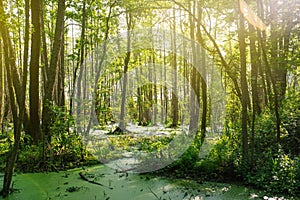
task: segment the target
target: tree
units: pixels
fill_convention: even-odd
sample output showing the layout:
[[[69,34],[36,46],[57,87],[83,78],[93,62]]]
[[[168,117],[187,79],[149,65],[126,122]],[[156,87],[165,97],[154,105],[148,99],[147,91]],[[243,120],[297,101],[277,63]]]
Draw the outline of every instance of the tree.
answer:
[[[62,33],[61,49],[60,52],[59,67],[57,76],[56,94],[56,104],[61,107],[64,107],[65,105],[65,47],[64,42],[65,42],[64,38],[64,34]],[[63,25],[64,27],[64,22]]]
[[[3,65],[2,50],[2,42],[0,39],[0,129],[2,129],[3,112],[3,94],[4,90],[2,89],[4,89],[3,84]]]
[[[199,110],[199,99],[197,87],[197,81],[198,73],[199,73],[196,68],[198,67],[196,46],[194,40],[195,42],[195,18],[193,13],[195,13],[195,6],[193,12],[192,9],[191,2],[189,2],[188,6],[190,29],[190,36],[192,44],[191,43],[192,50],[192,54],[193,64],[197,66],[191,66],[191,71],[190,80],[191,84],[190,91],[190,116],[189,131],[193,133],[193,134],[198,132]]]
[[[280,140],[280,126],[281,122],[279,110],[279,103],[278,90],[276,86],[276,81],[273,75],[268,57],[267,53],[266,34],[265,30],[261,32],[259,29],[258,34],[259,42],[262,54],[262,58],[265,68],[266,80],[268,89],[266,89],[266,93],[268,94],[270,101],[272,100],[275,115],[276,119],[276,139],[278,143]],[[261,6],[262,4],[259,0],[259,7],[260,15],[262,15],[262,11],[263,13]],[[272,90],[274,95],[272,99]]]
[[[111,29],[111,25],[110,25],[112,18],[113,13],[113,9],[116,5],[117,1],[113,1],[109,6],[109,10],[108,14],[105,19],[105,24],[104,37],[103,42],[101,47],[102,51],[101,56],[99,62],[97,58],[96,66],[100,66],[95,70],[96,75],[92,91],[93,91],[93,97],[97,92],[98,88],[98,84],[100,76],[101,71],[103,67],[103,65],[107,52],[107,46],[109,34]],[[88,134],[91,128],[93,120],[94,121],[96,117],[95,115],[96,107],[96,105],[94,105],[98,103],[93,103],[92,106],[90,114],[90,118],[88,124],[87,130],[86,133]],[[104,98],[106,102],[105,103],[105,104],[109,104],[109,100],[108,98]],[[105,117],[104,121],[106,122],[107,118],[106,114]],[[70,101],[70,109],[71,107],[72,101]],[[108,105],[107,105],[108,107],[110,106]]]
[[[22,86],[22,90],[25,91],[27,90],[27,86],[28,70],[28,61],[29,55],[28,57],[29,48],[29,44],[30,26],[30,5],[29,0],[25,0],[25,25],[24,42],[23,67]],[[29,118],[28,113],[26,107],[24,109],[24,118],[23,127],[26,134],[30,134],[33,139],[34,137],[33,132],[29,131]]]
[[[249,31],[250,49],[251,69],[251,79],[252,99],[252,110],[251,139],[251,165],[255,164],[254,163],[254,149],[255,143],[254,145],[255,135],[255,125],[256,115],[260,114],[261,113],[261,109],[260,104],[258,93],[258,78],[259,60],[259,56],[257,52],[257,50],[256,43],[257,39],[255,36],[256,31],[255,30],[253,26],[254,25],[249,24]]]
[[[243,16],[240,11],[239,18],[239,33],[238,31],[240,58],[240,62],[241,90],[242,94],[241,99],[242,108],[241,115],[242,137],[243,157],[244,161],[247,162],[248,160],[248,128],[247,130],[248,122],[248,90],[247,77],[246,54],[245,33],[245,24],[244,16]]]
[[[49,140],[51,136],[50,133],[50,128],[52,124],[52,113],[51,108],[54,102],[54,95],[53,93],[55,85],[56,75],[58,71],[59,56],[61,52],[62,48],[62,44],[61,42],[63,37],[64,29],[65,4],[65,0],[59,0],[58,3],[58,7],[56,19],[56,23],[55,30],[53,46],[51,53],[51,55],[50,64],[48,68],[46,68],[46,77],[44,85],[45,85],[44,90],[43,106],[42,117],[42,128],[45,139]]]
[[[202,109],[201,126],[200,131],[201,129],[201,143],[203,143],[206,133],[208,105],[207,100],[208,100],[207,89],[207,83],[206,76],[207,74],[206,69],[207,65],[206,60],[206,52],[204,48],[199,49],[200,45],[198,48],[198,54],[202,56],[199,56],[200,59],[201,57],[201,61],[199,61],[199,65],[201,62],[200,68],[201,66],[201,74],[200,78],[201,82],[201,88],[202,94],[201,98],[202,102]],[[199,2],[197,5],[198,14],[197,31],[197,41],[199,44],[203,44],[203,42],[201,30],[201,22],[203,13],[202,9],[203,5]]]
[[[31,49],[30,72],[30,85],[29,89],[30,111],[30,129],[31,135],[33,136],[33,140],[36,144],[41,138],[40,128],[39,105],[39,83],[40,51],[41,42],[40,25],[40,15],[41,1],[39,0],[32,0],[31,3],[31,19],[33,27],[32,35],[31,40]]]
[[[178,103],[177,84],[177,62],[177,58],[176,53],[173,53],[172,55],[172,59],[171,63],[174,71],[172,79],[173,83],[172,92],[171,102],[172,114],[172,123],[171,127],[177,127],[178,123]],[[176,52],[177,48],[176,43],[176,22],[175,7],[173,10],[173,17],[174,19],[172,29],[172,44],[173,52]]]
[[[14,165],[16,161],[20,142],[21,132],[21,126],[23,119],[25,108],[25,91],[21,91],[20,78],[18,69],[16,66],[16,61],[15,52],[13,48],[7,25],[8,23],[6,17],[0,17],[0,32],[3,40],[4,58],[6,70],[6,77],[9,94],[10,102],[10,106],[12,113],[13,117],[14,133],[14,143],[12,148],[7,155],[3,185],[2,194],[3,197],[6,197],[9,193],[14,169]],[[6,16],[3,6],[3,0],[0,0],[0,16]]]
[[[127,33],[127,50],[126,55],[124,61],[123,73],[124,73],[123,81],[122,86],[122,100],[121,104],[120,121],[119,128],[122,130],[120,131],[124,131],[126,126],[125,121],[125,105],[127,88],[128,74],[127,75],[128,69],[131,53],[131,32],[133,28],[134,24],[132,13],[126,11],[126,15]]]
[[[82,96],[82,92],[83,86],[82,88],[83,83],[82,82],[84,70],[84,66],[83,66],[85,58],[86,44],[86,31],[87,15],[86,0],[83,1],[82,12],[81,30],[80,41],[80,47],[78,50],[78,59],[76,67],[75,72],[76,73],[79,68],[78,80],[77,78],[76,95],[77,103],[76,112],[77,116],[81,116],[82,111],[82,107],[81,109],[83,103],[81,101],[83,94]],[[75,74],[74,81],[74,85],[73,90],[75,87],[76,81],[76,77],[77,75]],[[83,132],[83,130],[81,130],[81,127],[78,127],[79,132]]]

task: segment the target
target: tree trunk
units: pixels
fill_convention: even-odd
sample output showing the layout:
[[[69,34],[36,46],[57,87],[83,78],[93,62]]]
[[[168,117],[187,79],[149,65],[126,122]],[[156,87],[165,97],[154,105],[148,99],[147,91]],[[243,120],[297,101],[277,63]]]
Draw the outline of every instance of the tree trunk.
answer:
[[[65,89],[64,91],[65,85],[65,61],[64,56],[65,58],[64,49],[65,51],[64,39],[64,35],[62,35],[62,40],[61,44],[60,57],[59,67],[58,76],[57,92],[57,105],[62,107],[65,106]]]
[[[126,104],[125,106],[126,101],[127,83],[128,79],[127,75],[128,67],[130,59],[131,53],[131,35],[132,21],[132,17],[131,13],[126,13],[127,31],[127,51],[126,56],[124,60],[124,66],[123,70],[124,74],[123,81],[122,86],[123,84],[122,95],[121,110],[120,117],[120,121],[119,128],[122,130],[120,131],[125,131],[126,126],[125,121],[125,110]]]
[[[281,47],[281,54],[280,58],[284,60],[280,62],[279,69],[280,67],[278,80],[279,84],[279,100],[281,103],[285,96],[287,83],[287,74],[288,64],[287,60],[289,59],[288,56],[289,50],[290,36],[292,27],[291,23],[292,23],[291,21],[289,25],[288,23],[286,30],[285,30],[283,35],[282,42],[283,43]]]
[[[163,93],[164,99],[164,123],[167,124],[168,122],[168,100],[169,102],[168,93],[168,87],[166,86],[163,87],[164,91]],[[163,73],[163,79],[165,83],[167,80],[167,74],[166,70],[167,72],[166,65],[167,67],[166,54],[166,48],[164,43],[163,63],[164,68]],[[163,35],[163,40],[165,40],[165,32]]]
[[[21,91],[20,78],[18,73],[18,69],[15,65],[15,52],[12,46],[12,42],[7,28],[6,26],[7,22],[5,17],[0,20],[0,32],[3,40],[4,56],[6,71],[6,75],[7,85],[9,93],[10,106],[12,113],[13,117],[14,131],[14,142],[12,151],[8,152],[7,158],[4,177],[3,188],[1,193],[4,198],[9,194],[14,169],[14,165],[16,160],[20,142],[21,130],[21,124],[23,120],[23,117],[25,105],[25,91]],[[0,16],[5,16],[3,5],[3,1],[0,0]]]
[[[15,95],[13,88],[14,87],[12,83],[12,73],[16,73],[12,71],[11,66],[9,63],[9,57],[8,48],[4,46],[5,56],[5,60],[7,76],[6,78],[8,85],[9,94],[10,102],[10,107],[13,115],[14,133],[14,140],[13,149],[7,154],[7,158],[6,162],[4,179],[2,193],[2,195],[4,198],[9,195],[12,178],[14,170],[14,165],[16,161],[20,142],[21,130],[20,131],[21,126],[20,126],[22,118],[22,114],[24,114],[20,112],[25,110],[21,108],[19,108],[19,115],[18,113],[18,109],[16,104]]]
[[[176,53],[177,49],[176,44],[176,22],[175,17],[176,19],[175,13],[175,9],[173,9],[173,15],[174,19],[173,24],[174,22],[172,29],[173,30],[172,35],[173,42],[172,45],[173,49],[172,60],[173,74],[173,79],[172,77],[173,82],[172,93],[172,101],[171,99],[172,104],[171,109],[172,107],[172,127],[177,127],[178,123],[178,103],[177,84],[177,57]]]
[[[201,78],[201,82],[202,100],[202,109],[201,126],[201,144],[202,144],[206,135],[207,117],[207,110],[208,112],[207,104],[208,106],[207,99],[207,89],[206,72],[206,57],[205,50],[203,49],[201,50],[202,56],[201,55],[202,60],[202,64],[201,66],[203,70],[202,69]]]
[[[272,25],[271,23],[271,34],[270,38],[271,42],[271,57],[270,64],[272,65],[267,66],[268,73],[270,77],[274,94],[273,100],[274,104],[274,108],[276,119],[276,136],[278,143],[280,140],[280,124],[281,122],[279,112],[279,102],[281,97],[279,95],[280,93],[284,94],[283,90],[286,90],[285,89],[285,85],[284,84],[284,89],[282,88],[281,87],[281,83],[282,79],[284,79],[285,83],[286,69],[280,69],[279,59],[283,59],[285,58],[280,58],[279,41],[279,34],[277,25],[273,23]],[[275,8],[275,7],[277,3],[271,1],[270,4],[270,12],[277,12],[277,8]],[[284,77],[284,78],[282,78],[282,73]],[[279,85],[277,84],[279,79]]]
[[[86,0],[84,0],[83,5],[82,15],[81,30],[80,44],[79,55],[79,59],[77,63],[77,67],[75,68],[79,69],[79,72],[77,81],[76,92],[77,92],[76,95],[77,102],[76,111],[77,116],[82,117],[82,110],[81,108],[82,104],[81,100],[83,99],[82,96],[82,80],[84,69],[83,63],[84,63],[85,52],[86,34],[86,23],[87,17],[86,4]],[[81,126],[78,126],[78,132],[85,132],[85,130],[82,130]],[[80,123],[78,120],[77,124],[79,125]]]
[[[161,103],[160,110],[160,123],[163,124],[164,124],[164,105],[163,107],[164,103],[163,96],[164,87],[161,83],[160,88],[160,105]],[[163,80],[163,67],[160,67],[160,79]],[[162,54],[162,52],[159,53]]]
[[[158,107],[157,109],[158,101],[158,94],[157,81],[157,77],[156,73],[157,73],[155,57],[155,53],[153,51],[152,55],[153,59],[153,73],[154,83],[153,87],[154,102],[153,119],[153,124],[156,125],[157,123],[157,119]]]
[[[191,43],[192,51],[192,58],[193,60],[191,68],[190,85],[191,83],[190,92],[190,117],[189,130],[192,134],[196,134],[198,131],[199,111],[199,99],[197,95],[197,70],[196,70],[198,63],[197,64],[197,59],[195,41],[195,22],[192,17],[192,11],[190,11],[189,17],[190,27],[190,34],[192,45]],[[189,4],[189,10],[191,10],[191,5],[190,1]]]
[[[46,34],[45,26],[44,21],[44,2],[43,0],[39,0],[41,1],[41,36],[42,50],[42,54],[41,59],[42,63],[44,66],[42,70],[42,75],[44,83],[44,93],[45,89],[46,84],[45,84],[47,80],[47,69],[49,68],[48,53],[47,49]],[[28,1],[30,0],[26,0]]]
[[[200,131],[201,129],[201,145],[203,142],[206,134],[207,118],[207,94],[207,90],[206,71],[206,64],[207,66],[206,59],[206,54],[204,49],[200,49],[198,50],[201,60],[200,62],[199,60],[199,65],[201,62],[201,71],[200,78],[201,82],[202,100],[202,109],[201,126]],[[197,32],[197,40],[199,44],[202,44],[203,43],[202,38],[200,27],[201,22],[202,18],[202,7],[201,3],[198,3],[198,13]]]
[[[248,161],[248,132],[247,128],[248,118],[248,108],[247,110],[248,102],[248,93],[247,76],[246,55],[245,33],[244,19],[243,15],[239,12],[239,30],[238,35],[239,41],[240,61],[241,91],[241,97],[242,109],[241,113],[242,139],[243,160],[245,165]]]
[[[2,52],[3,54],[2,49],[2,42],[0,38],[0,131],[2,128],[2,123],[3,117],[2,119],[3,113],[3,104],[4,106],[3,102],[4,98],[3,97],[4,90],[3,89],[3,65]]]
[[[30,19],[30,5],[29,0],[25,0],[25,22],[24,49],[23,60],[23,64],[22,91],[26,91],[27,87],[28,69],[28,60],[29,44],[30,26],[29,17]],[[24,117],[23,126],[25,133],[31,135],[32,139],[33,138],[33,134],[30,131],[30,127],[29,116],[26,107],[24,109]]]
[[[64,31],[64,26],[63,28],[64,23],[65,7],[65,0],[59,0],[56,20],[56,24],[54,38],[53,46],[51,54],[50,65],[46,70],[45,89],[44,93],[45,91],[43,102],[42,123],[42,127],[45,139],[49,141],[51,136],[50,133],[50,128],[52,124],[52,114],[51,107],[53,104],[53,96],[56,73],[57,73],[58,62],[61,49],[61,44]]]
[[[40,31],[40,10],[41,6],[40,4],[40,0],[32,0],[31,5],[31,12],[33,29],[31,45],[31,50],[30,73],[30,84],[29,89],[30,111],[30,131],[32,136],[33,134],[33,142],[36,143],[41,139],[40,127],[39,104],[39,67],[40,51],[41,39],[40,41],[41,36]]]
[[[262,99],[260,100],[261,106],[260,110],[261,109],[262,110],[264,106],[268,104],[267,87],[266,88],[265,75],[265,65],[264,67],[263,63],[262,40],[262,31],[258,29],[257,32],[258,45],[257,52],[258,57],[259,55],[258,64],[259,66],[258,71],[258,75],[261,77],[260,82],[261,80],[261,85],[258,91],[258,96]],[[257,0],[257,10],[258,16],[260,19],[264,19],[264,14],[263,5],[261,0]]]
[[[249,22],[248,27],[249,25],[249,30],[250,38],[249,36],[250,42],[250,49],[251,69],[251,78],[252,98],[252,110],[251,139],[251,166],[254,166],[254,149],[255,143],[254,145],[255,127],[255,123],[256,115],[261,113],[261,111],[258,93],[258,85],[257,87],[258,79],[259,58],[257,51],[256,43],[257,40],[255,36],[256,31],[255,30],[253,26]]]

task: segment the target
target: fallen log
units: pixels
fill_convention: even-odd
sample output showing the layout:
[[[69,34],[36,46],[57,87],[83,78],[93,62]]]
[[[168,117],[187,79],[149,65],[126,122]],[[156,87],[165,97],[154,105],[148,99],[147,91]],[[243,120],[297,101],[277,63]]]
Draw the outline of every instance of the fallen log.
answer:
[[[79,172],[79,174],[82,180],[83,179],[85,181],[86,181],[93,184],[100,185],[101,186],[112,190],[113,188],[102,184],[98,182],[91,180],[90,180],[81,172]]]

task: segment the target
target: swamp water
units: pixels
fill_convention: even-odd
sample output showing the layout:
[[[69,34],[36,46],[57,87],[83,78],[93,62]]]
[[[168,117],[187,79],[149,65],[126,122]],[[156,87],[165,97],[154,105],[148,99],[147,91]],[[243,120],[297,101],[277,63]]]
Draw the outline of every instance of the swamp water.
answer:
[[[54,200],[58,199],[83,200],[153,200],[157,199],[176,200],[186,200],[191,199],[195,200],[210,199],[214,200],[219,199],[237,200],[252,199],[266,199],[266,196],[260,191],[237,185],[222,183],[216,183],[210,182],[198,183],[195,181],[184,179],[171,179],[146,175],[141,175],[133,173],[116,173],[116,170],[112,169],[105,165],[98,165],[100,166],[90,167],[85,169],[79,168],[62,172],[17,174],[13,179],[13,187],[16,191],[8,197],[7,200]],[[79,174],[81,172],[90,182],[82,179]],[[3,175],[1,175],[0,181],[3,182]],[[94,183],[100,183],[100,185]]]
[[[145,175],[141,175],[137,173],[116,173],[117,169],[121,169],[126,171],[137,165],[135,156],[142,152],[138,150],[138,145],[126,150],[123,145],[115,145],[113,149],[108,148],[113,145],[109,139],[123,136],[107,136],[108,130],[99,130],[92,133],[93,137],[89,142],[100,142],[101,150],[106,146],[108,152],[116,152],[117,157],[111,160],[106,164],[84,168],[78,168],[66,171],[46,173],[36,173],[18,174],[13,177],[13,189],[16,191],[5,200],[104,200],[228,200],[265,199],[285,199],[283,198],[273,198],[267,197],[264,192],[239,185],[224,183],[207,182],[199,183],[195,180],[170,178]],[[131,138],[135,139],[154,136],[159,137],[170,137],[171,134],[179,130],[169,129],[162,127],[140,127],[135,125],[131,125],[127,127],[131,134]],[[201,148],[200,157],[205,157],[208,153],[214,144],[217,136],[209,136]],[[101,160],[101,152],[96,152],[95,156]],[[2,188],[3,174],[0,174],[0,185]],[[152,163],[159,164],[160,160],[152,160]],[[177,143],[183,143],[180,137]],[[102,152],[105,157],[107,152]],[[174,149],[175,152],[181,149]],[[83,178],[79,175],[82,174]]]

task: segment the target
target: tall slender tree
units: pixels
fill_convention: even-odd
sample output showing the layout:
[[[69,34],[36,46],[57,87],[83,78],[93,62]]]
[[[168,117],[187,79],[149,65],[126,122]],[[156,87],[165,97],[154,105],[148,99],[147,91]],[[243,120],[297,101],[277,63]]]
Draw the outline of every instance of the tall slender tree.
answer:
[[[176,50],[177,52],[176,39],[177,35],[176,34],[176,22],[175,7],[173,10],[173,18],[172,35],[172,49],[174,53],[172,55],[172,61],[171,61],[174,73],[171,75],[173,75],[172,79],[173,81],[171,101],[172,102],[171,106],[172,110],[172,127],[177,127],[178,123],[178,103],[177,84],[177,72],[177,59]]]
[[[246,57],[246,53],[245,32],[245,21],[243,16],[240,11],[239,18],[239,30],[238,34],[239,42],[240,60],[240,64],[241,90],[242,94],[241,99],[242,109],[241,113],[242,139],[243,155],[243,159],[246,163],[248,160],[248,131],[247,127],[248,123],[248,93],[247,74]],[[240,3],[240,1],[237,2]]]
[[[65,0],[59,0],[58,3],[58,8],[56,18],[56,23],[54,37],[53,47],[52,47],[50,63],[49,67],[46,69],[45,82],[43,103],[42,120],[42,127],[44,136],[46,140],[49,140],[51,136],[50,133],[50,128],[52,124],[52,115],[51,106],[53,105],[54,101],[54,97],[55,81],[58,67],[60,51],[61,51],[61,44],[63,36],[64,31],[64,27],[65,5]]]
[[[188,7],[189,16],[190,30],[190,36],[192,44],[191,45],[193,65],[191,66],[190,85],[191,83],[190,92],[190,120],[189,131],[193,133],[197,133],[198,132],[199,114],[199,96],[197,96],[198,91],[197,90],[197,76],[198,78],[197,72],[198,72],[196,68],[198,67],[197,55],[197,51],[195,43],[195,18],[193,17],[195,12],[195,8],[194,5],[192,10],[192,6],[191,3],[193,2],[189,2]]]
[[[124,61],[123,73],[124,73],[123,77],[123,81],[122,86],[123,86],[122,91],[122,100],[121,104],[120,121],[119,128],[122,130],[120,131],[124,131],[126,127],[125,120],[125,108],[127,88],[128,76],[127,72],[128,72],[129,63],[131,55],[131,32],[133,28],[133,22],[134,24],[132,13],[126,11],[126,15],[127,33],[127,50],[126,55]]]
[[[33,137],[34,142],[38,142],[41,138],[40,127],[40,115],[39,117],[40,112],[39,107],[40,107],[39,102],[39,84],[40,52],[41,41],[40,26],[40,15],[41,1],[39,0],[32,0],[31,3],[31,17],[32,25],[33,31],[32,29],[31,48],[30,73],[30,85],[29,89],[30,111],[30,131]]]
[[[23,53],[24,51],[23,58],[23,65],[22,84],[22,90],[25,91],[27,90],[27,86],[28,70],[29,46],[30,28],[30,4],[29,0],[25,0],[25,20],[24,39],[24,48]],[[33,139],[34,136],[33,134],[29,129],[29,118],[27,110],[25,106],[24,114],[24,118],[23,125],[25,133],[29,133]]]
[[[78,50],[78,59],[75,72],[76,71],[79,70],[78,78],[77,79],[77,83],[76,80],[76,75],[77,77],[76,73],[74,79],[74,84],[73,91],[76,83],[76,85],[76,95],[77,103],[76,112],[77,116],[81,116],[82,112],[83,112],[81,107],[82,107],[83,102],[82,104],[81,100],[83,96],[83,94],[82,93],[86,91],[82,91],[83,87],[83,80],[84,66],[86,47],[86,33],[87,13],[87,0],[85,0],[83,1],[82,12],[81,28],[80,43],[80,47]],[[83,131],[79,125],[78,130],[80,132],[84,132],[84,129]]]
[[[207,65],[206,56],[206,52],[204,48],[200,48],[200,45],[198,45],[198,49],[197,51],[199,56],[197,57],[201,58],[201,61],[198,61],[200,66],[201,73],[200,77],[201,83],[201,88],[202,96],[201,94],[202,106],[201,126],[200,131],[201,129],[201,143],[203,143],[206,133],[208,105],[207,100],[208,102],[207,87],[207,83],[206,76],[207,74],[206,69]],[[203,5],[199,1],[197,4],[198,21],[197,22],[197,41],[199,44],[203,44],[202,37],[201,28],[201,22],[203,13],[202,9]]]
[[[259,56],[257,50],[256,44],[257,40],[256,36],[256,32],[253,25],[249,24],[249,31],[250,49],[251,69],[251,79],[252,99],[252,112],[251,133],[251,164],[253,167],[254,163],[254,149],[255,143],[254,145],[255,135],[255,125],[256,115],[261,113],[261,109],[259,100],[258,91],[258,78],[259,60]]]
[[[56,94],[56,104],[61,107],[64,107],[65,105],[65,43],[64,45],[65,41],[64,33],[62,33],[61,47],[60,54],[58,69],[57,77]],[[64,27],[64,24],[63,25]]]
[[[3,99],[4,101],[3,94],[3,68],[2,47],[2,42],[0,38],[0,130],[2,130],[2,126],[3,112]]]
[[[19,70],[16,66],[16,56],[9,33],[8,26],[7,27],[8,22],[6,17],[6,13],[4,11],[3,0],[0,0],[0,16],[5,16],[0,18],[0,31],[3,41],[4,58],[5,64],[6,74],[6,78],[9,95],[10,108],[12,113],[13,118],[14,132],[14,139],[13,148],[8,152],[6,162],[4,178],[3,183],[2,195],[4,198],[9,194],[14,168],[15,163],[17,158],[18,151],[20,143],[21,131],[21,126],[23,119],[25,108],[25,91],[20,90],[22,89],[20,77]]]

